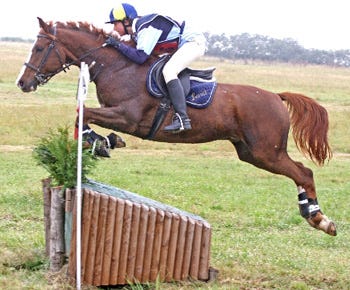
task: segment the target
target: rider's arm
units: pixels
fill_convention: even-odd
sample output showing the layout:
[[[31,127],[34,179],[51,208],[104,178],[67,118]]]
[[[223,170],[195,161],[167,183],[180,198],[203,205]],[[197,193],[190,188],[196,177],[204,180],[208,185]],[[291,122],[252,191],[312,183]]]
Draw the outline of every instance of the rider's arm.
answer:
[[[143,50],[137,49],[134,48],[129,46],[122,43],[120,43],[117,49],[124,55],[132,61],[138,64],[143,64],[149,57]]]
[[[162,30],[157,29],[151,26],[148,27],[141,30],[137,33],[137,43],[136,48],[131,47],[121,43],[119,50],[127,57],[131,60],[139,64],[143,63],[148,59],[157,43],[162,33]]]

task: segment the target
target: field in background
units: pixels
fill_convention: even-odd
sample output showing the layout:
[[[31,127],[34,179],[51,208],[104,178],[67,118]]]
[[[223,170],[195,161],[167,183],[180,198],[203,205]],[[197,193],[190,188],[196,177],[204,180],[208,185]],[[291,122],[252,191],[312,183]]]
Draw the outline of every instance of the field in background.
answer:
[[[296,200],[296,189],[292,181],[255,168],[238,160],[231,144],[224,141],[193,145],[158,143],[146,141],[122,134],[127,143],[127,148],[113,151],[111,159],[101,160],[90,178],[123,188],[200,215],[212,225],[213,233],[211,265],[219,270],[218,280],[209,284],[193,284],[187,283],[162,285],[161,289],[252,289],[272,288],[285,289],[346,289],[350,283],[350,241],[349,206],[350,130],[348,124],[350,117],[350,70],[343,68],[258,63],[252,64],[235,63],[225,60],[205,58],[196,65],[218,67],[215,74],[219,82],[249,84],[276,92],[289,91],[302,93],[315,99],[328,109],[330,120],[330,142],[335,154],[333,159],[323,168],[317,167],[301,155],[290,139],[289,150],[293,158],[302,162],[313,170],[322,210],[338,224],[338,237],[330,237],[309,227],[299,215]],[[62,275],[52,275],[47,272],[47,261],[44,256],[43,213],[40,180],[46,177],[46,171],[36,166],[31,156],[31,149],[48,130],[66,124],[73,125],[76,114],[76,93],[79,70],[74,68],[53,78],[49,83],[34,93],[24,94],[15,85],[16,78],[31,46],[27,44],[0,43],[1,64],[0,69],[0,183],[0,289],[62,289],[69,287],[62,279]],[[87,105],[97,106],[94,85],[90,84]],[[98,129],[102,134],[110,131]]]

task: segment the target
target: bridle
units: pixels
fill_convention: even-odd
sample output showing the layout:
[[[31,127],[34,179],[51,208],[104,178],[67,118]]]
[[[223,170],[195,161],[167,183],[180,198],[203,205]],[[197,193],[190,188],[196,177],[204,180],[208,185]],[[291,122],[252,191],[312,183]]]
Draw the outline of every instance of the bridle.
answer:
[[[84,58],[96,51],[105,46],[101,46],[88,50],[86,53],[72,61],[67,63],[64,62],[59,51],[55,45],[57,40],[56,40],[48,35],[44,34],[38,34],[37,38],[45,38],[51,40],[47,50],[39,65],[37,66],[27,62],[23,64],[36,72],[34,76],[37,81],[39,85],[43,85],[47,83],[51,78],[62,71],[66,72],[66,69],[69,69],[71,65],[77,64],[79,62]],[[54,50],[61,65],[56,71],[47,73],[43,73],[41,70],[46,63],[50,54]],[[54,27],[54,31],[53,35],[56,36],[56,27]]]
[[[37,81],[38,81],[39,85],[43,85],[49,81],[52,77],[62,71],[66,72],[66,70],[70,67],[62,61],[62,58],[58,50],[55,46],[55,40],[44,34],[40,34],[36,37],[41,38],[46,38],[51,40],[51,42],[49,45],[47,50],[38,67],[30,63],[24,63],[24,65],[33,70],[36,72],[34,76]],[[50,54],[53,48],[61,64],[61,68],[58,69],[54,72],[48,73],[44,74],[46,73],[41,72],[42,67],[44,66],[47,61]]]

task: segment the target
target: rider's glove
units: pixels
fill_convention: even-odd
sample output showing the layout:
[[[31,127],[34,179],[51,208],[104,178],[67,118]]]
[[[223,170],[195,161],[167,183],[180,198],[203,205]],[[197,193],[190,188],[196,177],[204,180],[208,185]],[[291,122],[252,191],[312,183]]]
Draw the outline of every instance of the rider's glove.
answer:
[[[114,37],[110,36],[109,36],[105,42],[105,44],[104,42],[105,46],[112,46],[116,48],[119,48],[120,44],[121,44],[120,41],[116,40]]]

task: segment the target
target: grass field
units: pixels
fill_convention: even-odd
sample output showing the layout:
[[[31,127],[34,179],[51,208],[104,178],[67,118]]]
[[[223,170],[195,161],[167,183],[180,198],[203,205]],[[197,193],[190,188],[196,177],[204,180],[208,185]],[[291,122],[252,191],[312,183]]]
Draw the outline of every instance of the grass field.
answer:
[[[245,64],[207,58],[198,62],[198,66],[217,66],[216,77],[221,82],[249,84],[276,92],[287,91],[299,92],[314,98],[328,109],[330,120],[330,140],[334,153],[333,159],[322,168],[316,166],[300,154],[290,139],[289,152],[293,158],[302,162],[313,170],[320,204],[324,212],[338,224],[338,236],[332,237],[313,229],[300,217],[297,204],[297,192],[293,182],[285,177],[274,175],[239,161],[230,142],[217,142],[195,145],[170,144],[145,141],[123,134],[127,144],[126,148],[114,150],[110,159],[99,161],[90,178],[135,192],[201,216],[211,224],[213,231],[210,265],[220,271],[217,280],[210,283],[189,282],[151,285],[146,287],[162,289],[350,289],[350,220],[349,216],[350,192],[349,170],[350,166],[350,131],[348,123],[350,116],[350,69],[282,64]],[[0,289],[70,289],[70,285],[65,281],[63,273],[53,274],[48,271],[48,262],[44,255],[44,231],[41,180],[48,175],[32,158],[32,148],[49,129],[67,124],[73,125],[75,117],[78,70],[73,68],[67,74],[61,73],[35,93],[23,94],[14,84],[31,44],[0,43],[1,64],[0,69],[0,184]],[[94,86],[90,85],[88,106],[97,106]],[[110,132],[99,128],[102,133]]]

